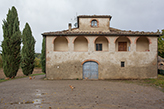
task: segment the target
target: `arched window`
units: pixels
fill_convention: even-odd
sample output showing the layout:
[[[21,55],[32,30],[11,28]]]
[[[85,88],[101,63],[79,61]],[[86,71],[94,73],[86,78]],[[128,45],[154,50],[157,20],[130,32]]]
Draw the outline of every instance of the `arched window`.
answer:
[[[123,36],[119,37],[115,42],[115,51],[130,51],[130,41],[127,37]]]
[[[66,38],[64,37],[57,37],[54,41],[54,51],[68,51],[68,42]]]
[[[102,36],[99,36],[95,41],[95,50],[98,51],[108,51],[108,39],[107,41],[106,37]]]
[[[136,51],[144,52],[145,51],[149,51],[149,40],[145,37],[139,37],[136,42]]]
[[[88,43],[87,39],[83,36],[78,36],[74,41],[74,51],[84,51],[82,52],[88,51]]]
[[[98,24],[97,20],[92,20],[91,23],[91,27],[97,27],[98,25]]]

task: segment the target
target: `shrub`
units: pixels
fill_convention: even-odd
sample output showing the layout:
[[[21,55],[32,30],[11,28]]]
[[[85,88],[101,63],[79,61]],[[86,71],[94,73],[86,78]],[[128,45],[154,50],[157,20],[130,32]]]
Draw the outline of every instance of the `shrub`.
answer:
[[[39,58],[35,57],[35,68],[41,68],[41,61],[40,63],[41,60]]]

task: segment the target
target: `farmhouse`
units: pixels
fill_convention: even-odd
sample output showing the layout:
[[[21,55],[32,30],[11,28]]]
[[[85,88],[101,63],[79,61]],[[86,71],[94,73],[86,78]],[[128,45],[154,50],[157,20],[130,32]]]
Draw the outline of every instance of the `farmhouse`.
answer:
[[[47,79],[136,79],[153,78],[157,78],[157,40],[160,35],[160,33],[149,32],[127,31],[122,30],[110,27],[110,21],[112,17],[109,15],[81,15],[77,17],[77,28],[72,28],[71,24],[68,25],[68,30],[52,32],[46,32],[42,34],[46,39],[46,75]]]

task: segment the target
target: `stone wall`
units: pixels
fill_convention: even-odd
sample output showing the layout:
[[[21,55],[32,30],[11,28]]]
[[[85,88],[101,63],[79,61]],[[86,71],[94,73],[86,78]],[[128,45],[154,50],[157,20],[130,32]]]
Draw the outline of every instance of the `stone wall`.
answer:
[[[75,36],[69,36],[67,37],[68,43],[68,48],[69,50],[65,52],[55,51],[54,50],[53,40],[55,39],[55,36],[47,36],[46,39],[46,75],[48,79],[82,79],[83,77],[83,63],[87,60],[91,60],[95,61],[99,63],[99,68],[98,66],[99,72],[99,79],[137,79],[152,78],[156,78],[157,76],[157,37],[148,37],[150,43],[149,46],[149,50],[151,51],[137,52],[136,49],[136,40],[138,37],[133,36],[129,36],[129,39],[131,43],[130,46],[130,51],[122,52],[118,52],[115,47],[115,42],[119,36],[105,36],[107,37],[109,42],[108,45],[108,51],[95,51],[95,46],[94,42],[97,37],[98,36],[84,36],[89,40],[88,47],[88,52],[75,52],[74,49],[74,44],[73,42],[75,38]],[[125,62],[125,67],[121,67],[121,61]]]
[[[92,31],[109,31],[110,23],[110,22],[109,18],[81,18],[79,20],[79,30],[81,30],[86,31],[84,30],[89,31],[87,30]],[[91,21],[94,20],[95,19],[99,22],[96,23],[98,23],[97,27],[91,27]]]

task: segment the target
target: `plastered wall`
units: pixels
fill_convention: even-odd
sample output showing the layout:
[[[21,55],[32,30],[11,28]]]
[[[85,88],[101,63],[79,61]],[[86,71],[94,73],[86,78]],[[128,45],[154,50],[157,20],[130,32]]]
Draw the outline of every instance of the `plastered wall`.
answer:
[[[74,51],[78,51],[76,52],[80,51],[84,51],[84,52],[88,51],[88,42],[86,38],[84,37],[77,37],[74,41]]]
[[[84,30],[85,32],[85,30],[89,31],[87,30],[92,31],[92,30],[95,31],[99,31],[97,30],[102,31],[109,31],[110,22],[109,18],[80,18],[79,21],[79,28],[80,30]],[[91,27],[91,21],[93,20],[97,20],[98,22],[98,26],[96,27]]]
[[[62,37],[58,37],[58,38],[54,40],[53,45],[53,50],[56,51],[61,51],[59,50],[64,51],[68,51],[68,43],[67,45],[68,41],[64,38]]]
[[[149,51],[149,42],[147,38],[145,37],[137,39],[136,44],[136,50],[142,52]]]

